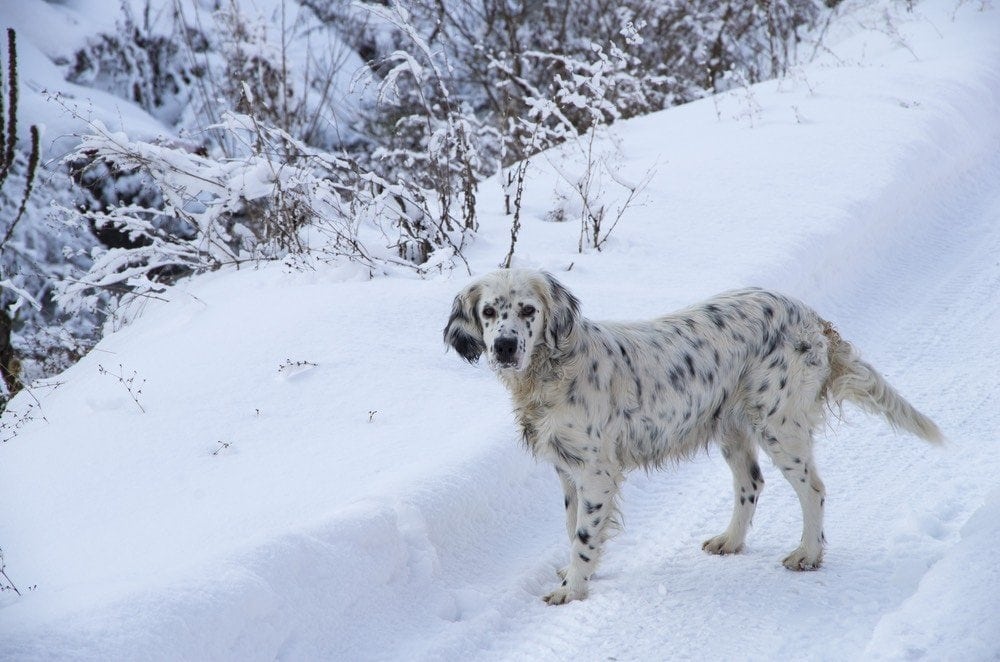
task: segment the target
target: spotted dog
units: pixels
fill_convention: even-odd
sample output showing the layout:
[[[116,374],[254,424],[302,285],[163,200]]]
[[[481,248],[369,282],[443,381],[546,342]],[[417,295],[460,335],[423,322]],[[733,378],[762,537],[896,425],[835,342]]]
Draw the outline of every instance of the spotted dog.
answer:
[[[476,280],[456,295],[443,340],[471,363],[485,352],[490,365],[510,391],[525,444],[536,457],[550,461],[555,467],[565,493],[566,527],[572,546],[569,566],[560,571],[561,585],[544,598],[550,605],[585,598],[605,540],[616,524],[618,494],[626,472],[635,468],[658,468],[668,461],[688,457],[714,440],[733,473],[734,509],[726,531],[704,542],[703,549],[715,555],[740,552],[764,484],[756,453],[762,448],[795,489],[803,512],[801,543],[782,561],[789,570],[814,570],[822,562],[824,489],[812,456],[813,433],[831,407],[847,400],[930,442],[941,441],[937,425],[910,405],[819,314],[792,298],[758,288],[724,293],[703,303],[657,319],[628,323],[594,322],[580,316],[579,301],[549,273],[524,270],[501,270]]]

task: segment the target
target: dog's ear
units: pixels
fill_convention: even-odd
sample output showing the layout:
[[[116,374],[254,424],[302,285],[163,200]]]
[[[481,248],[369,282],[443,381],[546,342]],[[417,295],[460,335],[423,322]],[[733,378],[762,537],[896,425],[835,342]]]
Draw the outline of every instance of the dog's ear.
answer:
[[[556,349],[561,341],[568,336],[579,321],[580,316],[578,299],[550,274],[543,272],[542,274],[545,280],[545,297],[547,301],[548,318],[546,322],[545,337],[550,347]]]
[[[443,332],[444,342],[452,347],[465,359],[471,363],[475,363],[486,348],[483,338],[481,325],[476,312],[480,296],[480,287],[474,283],[463,290],[455,297],[451,314]]]

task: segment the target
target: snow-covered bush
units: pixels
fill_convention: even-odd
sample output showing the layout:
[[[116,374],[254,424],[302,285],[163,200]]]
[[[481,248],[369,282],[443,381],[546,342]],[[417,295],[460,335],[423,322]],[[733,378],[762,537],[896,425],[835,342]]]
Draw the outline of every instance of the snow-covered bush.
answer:
[[[484,142],[496,144],[496,136],[488,132],[462,97],[450,88],[452,66],[446,53],[431,48],[414,27],[407,11],[395,3],[391,9],[369,6],[368,10],[407,37],[412,53],[402,49],[395,50],[378,63],[379,72],[377,106],[389,109],[395,120],[387,129],[384,143],[373,152],[373,163],[380,163],[380,169],[391,182],[412,181],[436,196],[437,218],[423,218],[423,226],[429,221],[435,227],[429,234],[426,227],[403,227],[410,236],[411,248],[406,251],[406,258],[421,262],[425,261],[429,249],[441,244],[445,234],[458,228],[463,232],[474,232],[477,227],[475,201],[477,184],[493,167],[480,155]]]
[[[131,4],[122,2],[114,33],[106,33],[92,36],[84,47],[77,51],[66,72],[67,81],[102,90],[134,102],[168,125],[176,124],[180,119],[184,109],[193,99],[193,85],[205,72],[195,65],[190,53],[185,51],[185,45],[204,41],[191,34],[165,34],[154,29],[150,2],[146,3],[142,16],[138,18],[134,15]]]
[[[402,267],[419,271],[442,268],[460,255],[464,235],[461,228],[434,219],[446,218],[427,192],[408,184],[391,183],[363,169],[352,160],[312,148],[281,129],[263,124],[253,115],[226,113],[214,129],[224,132],[230,144],[243,146],[241,156],[218,161],[181,146],[138,141],[95,124],[68,161],[82,165],[81,179],[89,169],[142,175],[162,203],[154,207],[132,202],[82,213],[63,208],[63,220],[70,228],[90,223],[98,233],[110,230],[127,239],[123,245],[98,247],[91,252],[92,264],[86,274],[64,284],[59,301],[73,310],[92,309],[98,297],[109,296],[124,304],[161,292],[164,284],[191,273],[302,254],[319,259],[347,259],[362,263],[375,274]],[[110,313],[128,317],[128,308]]]
[[[405,12],[407,30],[383,18],[388,12],[381,3],[354,2],[352,7],[368,7],[373,18],[367,22],[354,11],[330,9],[328,15],[352,27],[344,39],[373,62],[380,62],[391,53],[403,51],[426,65],[418,50],[429,50],[447,66],[442,71],[452,104],[459,97],[485,125],[495,128],[508,145],[492,146],[507,165],[533,152],[521,150],[531,132],[520,124],[540,99],[563,102],[564,124],[574,127],[562,137],[583,133],[591,124],[592,114],[566,103],[583,94],[592,108],[600,101],[607,121],[635,116],[701,97],[708,92],[732,85],[729,78],[737,72],[750,83],[782,73],[795,58],[797,45],[838,0],[722,0],[538,0],[534,2],[510,2],[506,0],[411,0],[390,3],[397,14]],[[399,119],[414,113],[397,114],[398,108],[384,108],[367,119],[367,125],[397,127]],[[580,81],[597,75],[604,79],[596,90]],[[387,134],[373,130],[377,142]]]
[[[327,148],[358,142],[359,137],[353,133],[351,115],[341,98],[353,73],[363,64],[331,27],[323,24],[314,11],[297,2],[278,2],[273,14],[257,13],[242,3],[158,3],[146,0],[138,17],[133,9],[138,3],[123,3],[115,32],[91,36],[66,67],[66,80],[103,90],[136,103],[158,119],[207,150],[228,150],[225,132],[205,128],[219,123],[224,112],[248,113],[244,84],[253,89],[257,119],[286,130],[311,145]]]
[[[67,235],[45,221],[46,207],[38,190],[52,191],[52,196],[68,202],[72,186],[64,173],[47,169],[41,161],[41,128],[35,125],[28,126],[27,137],[19,129],[19,93],[16,33],[9,29],[6,36],[2,70],[0,74],[0,376],[0,411],[9,397],[36,378],[62,369],[78,358],[82,350],[80,339],[89,335],[94,321],[86,315],[69,318],[55,306],[50,296],[57,282],[68,277],[79,263],[73,253],[79,245],[77,237]]]

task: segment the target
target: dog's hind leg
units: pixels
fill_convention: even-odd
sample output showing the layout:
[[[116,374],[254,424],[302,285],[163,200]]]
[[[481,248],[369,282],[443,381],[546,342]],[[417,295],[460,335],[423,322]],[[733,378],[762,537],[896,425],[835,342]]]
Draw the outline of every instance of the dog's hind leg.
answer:
[[[764,480],[757,459],[756,448],[746,435],[735,430],[724,434],[721,445],[722,453],[733,473],[734,507],[730,524],[724,532],[704,542],[702,548],[707,552],[714,554],[732,554],[741,551],[764,484]]]
[[[797,426],[792,420],[775,431],[765,427],[759,430],[761,445],[795,490],[800,502],[803,516],[803,528],[800,545],[783,560],[785,567],[794,570],[813,570],[821,565],[825,540],[823,532],[823,521],[825,501],[825,487],[817,472],[812,454],[812,436],[807,422],[800,422]]]

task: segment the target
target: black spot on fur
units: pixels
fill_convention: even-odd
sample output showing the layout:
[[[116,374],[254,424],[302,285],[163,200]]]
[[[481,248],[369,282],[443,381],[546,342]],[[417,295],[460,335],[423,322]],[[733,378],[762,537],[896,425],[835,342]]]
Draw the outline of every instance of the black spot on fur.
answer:
[[[585,562],[586,563],[588,563],[592,560],[584,554],[582,553],[578,553],[579,558]]]
[[[529,448],[533,448],[537,439],[537,430],[533,424],[523,421],[521,423],[523,440]]]
[[[682,390],[684,381],[681,371],[678,368],[674,367],[669,370],[668,376],[672,387],[678,391]]]
[[[726,326],[726,322],[717,305],[713,304],[709,304],[705,309],[708,314],[710,319],[718,329],[722,329]]]
[[[562,463],[568,465],[579,465],[583,464],[583,458],[576,454],[573,448],[568,444],[559,436],[553,436],[550,441],[550,445]]]
[[[765,334],[764,341],[764,348],[762,356],[766,357],[771,355],[778,349],[780,338],[779,334],[769,332]]]
[[[603,507],[603,503],[592,504],[591,502],[584,500],[585,511],[587,515],[591,515],[598,511]]]
[[[590,536],[589,532],[585,529],[581,529],[577,531],[577,536],[581,543],[586,544],[590,541]]]

